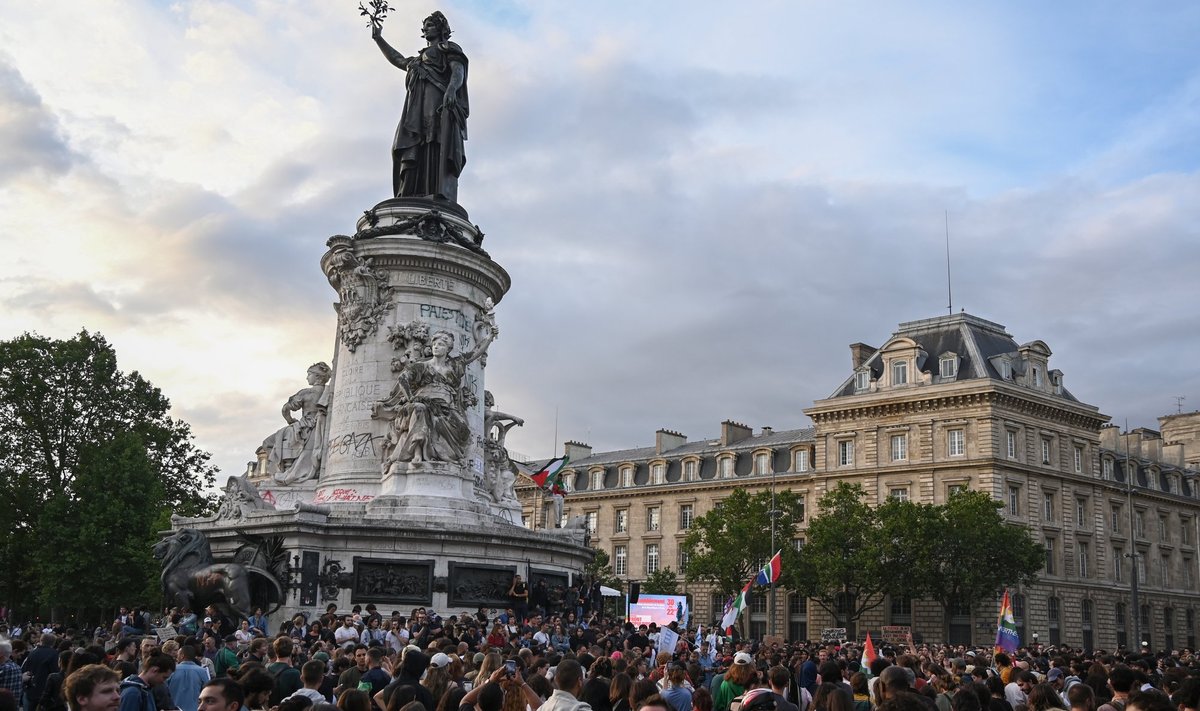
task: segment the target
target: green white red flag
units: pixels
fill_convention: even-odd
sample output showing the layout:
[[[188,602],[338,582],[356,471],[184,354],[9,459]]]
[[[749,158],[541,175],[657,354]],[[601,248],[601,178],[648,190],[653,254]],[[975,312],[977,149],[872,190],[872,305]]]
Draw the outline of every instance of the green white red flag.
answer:
[[[551,489],[558,484],[559,477],[561,472],[566,466],[569,461],[569,457],[563,456],[552,459],[544,465],[536,472],[531,475],[531,478],[538,487],[545,489]]]

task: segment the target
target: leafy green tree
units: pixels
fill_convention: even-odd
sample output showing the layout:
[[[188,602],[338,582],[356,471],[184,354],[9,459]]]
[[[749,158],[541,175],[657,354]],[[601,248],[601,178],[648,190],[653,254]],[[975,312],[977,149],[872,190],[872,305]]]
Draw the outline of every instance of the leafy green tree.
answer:
[[[668,567],[660,567],[654,573],[648,576],[641,586],[641,591],[648,594],[667,595],[677,595],[679,584],[678,578],[674,571]]]
[[[804,518],[804,506],[795,493],[785,490],[777,491],[775,497],[775,549],[771,549],[771,491],[761,491],[751,496],[744,488],[737,488],[708,513],[695,519],[681,545],[688,555],[687,564],[682,570],[686,582],[704,581],[714,584],[721,595],[735,595],[777,551],[781,550],[782,571],[796,570],[799,557],[792,543]]]
[[[147,580],[154,579],[157,566],[151,552],[165,498],[163,485],[153,468],[140,437],[130,432],[121,432],[107,443],[81,455],[80,466],[70,491],[55,492],[39,519],[40,552],[35,565],[41,602],[46,605],[85,608],[103,602],[146,603]]]
[[[116,352],[102,336],[82,331],[70,340],[55,340],[29,333],[0,343],[0,500],[6,501],[0,520],[7,534],[0,548],[0,568],[6,572],[0,585],[0,596],[16,607],[31,605],[44,589],[37,570],[44,540],[43,513],[52,514],[45,525],[73,526],[72,506],[80,500],[81,473],[94,470],[92,459],[123,432],[138,436],[162,494],[152,513],[156,517],[164,507],[182,515],[200,515],[213,505],[205,490],[213,487],[215,472],[207,453],[195,447],[188,424],[169,416],[170,403],[162,393],[136,372],[124,373],[118,369]],[[136,506],[140,492],[119,492]],[[119,517],[106,524],[114,529],[123,526]],[[94,597],[95,606],[107,602]]]
[[[922,567],[924,596],[938,602],[945,612],[946,627],[943,631],[948,639],[949,610],[957,606],[972,606],[997,598],[1004,587],[1033,584],[1045,561],[1045,548],[1032,538],[1027,528],[1007,523],[1000,512],[1002,504],[983,491],[960,491],[950,496],[946,503],[936,508],[937,518],[932,524],[931,535],[934,545],[928,547],[926,563]]]
[[[912,572],[912,564],[919,564],[920,552],[911,548],[910,527],[924,528],[922,521],[931,517],[930,511],[909,502],[889,501],[879,508],[872,508],[866,501],[866,493],[862,485],[839,482],[816,502],[820,512],[810,520],[799,566],[785,573],[791,586],[820,605],[852,634],[858,618],[881,605],[888,593],[912,593],[920,591],[920,581]]]

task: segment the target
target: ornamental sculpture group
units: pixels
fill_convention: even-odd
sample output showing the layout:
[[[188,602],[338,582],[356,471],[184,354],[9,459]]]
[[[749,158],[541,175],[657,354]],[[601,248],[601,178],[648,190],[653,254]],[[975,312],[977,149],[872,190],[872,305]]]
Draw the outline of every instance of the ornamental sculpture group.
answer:
[[[397,380],[388,397],[373,404],[372,417],[387,423],[382,449],[380,476],[390,475],[407,466],[428,463],[451,463],[467,468],[471,433],[467,412],[479,404],[474,391],[465,379],[468,364],[485,358],[488,347],[499,333],[489,299],[484,305],[489,309],[475,321],[473,349],[455,355],[456,336],[448,331],[431,329],[428,323],[417,321],[389,327],[387,337],[398,354],[390,363]],[[266,456],[267,472],[277,484],[288,485],[319,478],[329,398],[327,387],[332,372],[326,363],[316,363],[308,369],[308,387],[297,392],[286,401],[281,410],[287,425],[265,439],[259,453]],[[491,392],[485,392],[484,432],[484,480],[481,493],[496,503],[515,500],[516,469],[509,458],[503,441],[511,427],[524,425],[522,418],[496,410]]]

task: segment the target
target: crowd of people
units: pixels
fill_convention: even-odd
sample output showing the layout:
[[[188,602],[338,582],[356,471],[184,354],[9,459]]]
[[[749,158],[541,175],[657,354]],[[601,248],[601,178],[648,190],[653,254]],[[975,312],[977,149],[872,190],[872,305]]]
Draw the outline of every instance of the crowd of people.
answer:
[[[670,650],[661,647],[676,635],[582,609],[549,614],[537,605],[443,617],[425,607],[384,615],[373,605],[341,613],[332,605],[320,616],[297,615],[272,631],[263,611],[234,623],[211,608],[198,615],[173,609],[154,624],[143,611],[123,609],[111,625],[84,632],[52,626],[0,627],[0,711],[306,711],[502,711],[1200,711],[1200,661],[1191,650],[1111,652],[1036,645],[1007,655],[987,648],[941,645],[889,648],[863,666],[862,649],[853,644],[786,643],[740,640],[671,625],[679,640]]]

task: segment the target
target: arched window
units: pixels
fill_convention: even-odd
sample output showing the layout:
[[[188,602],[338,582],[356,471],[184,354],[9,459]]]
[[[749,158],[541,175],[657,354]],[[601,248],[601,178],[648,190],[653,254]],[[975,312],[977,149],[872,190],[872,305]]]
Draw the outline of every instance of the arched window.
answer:
[[[1061,613],[1061,603],[1058,597],[1050,597],[1048,600],[1048,615],[1050,644],[1057,645],[1061,643],[1060,625]]]

